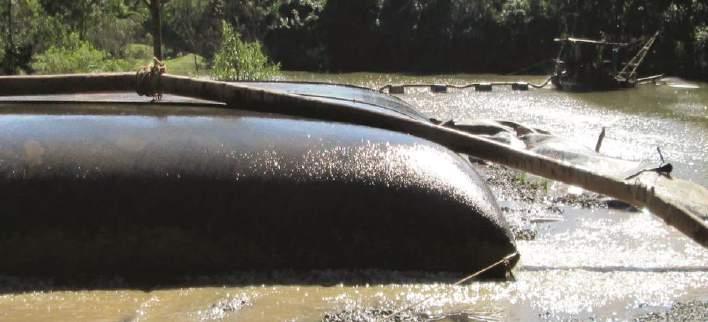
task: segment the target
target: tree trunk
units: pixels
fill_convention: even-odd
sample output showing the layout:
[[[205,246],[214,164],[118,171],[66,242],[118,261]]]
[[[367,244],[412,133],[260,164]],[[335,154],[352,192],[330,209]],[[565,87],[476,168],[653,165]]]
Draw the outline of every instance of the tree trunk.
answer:
[[[13,26],[12,3],[13,0],[9,0],[7,4],[7,19],[8,25],[7,29],[8,37],[8,42],[5,49],[5,72],[8,74],[15,74],[14,53],[14,45],[13,32],[14,34]]]
[[[153,24],[153,37],[154,57],[160,60],[163,60],[162,47],[161,22],[161,0],[150,0],[150,8]]]
[[[7,33],[8,31],[8,47],[11,48],[13,47],[13,31],[12,10],[12,0],[9,0],[7,4],[8,4],[7,14],[8,28]]]

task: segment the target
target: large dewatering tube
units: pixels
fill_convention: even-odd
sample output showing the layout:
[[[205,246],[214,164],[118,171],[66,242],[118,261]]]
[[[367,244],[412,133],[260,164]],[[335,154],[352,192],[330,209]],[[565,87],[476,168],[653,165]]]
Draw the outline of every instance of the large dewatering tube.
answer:
[[[704,247],[708,247],[708,226],[703,218],[708,218],[708,189],[698,185],[652,172],[645,172],[629,180],[608,174],[593,171],[531,152],[515,148],[478,136],[422,120],[394,115],[373,109],[361,109],[353,108],[345,102],[318,97],[310,97],[269,89],[258,88],[247,83],[233,83],[196,79],[180,76],[155,74],[159,79],[148,83],[158,83],[160,87],[152,92],[172,94],[226,103],[231,108],[266,112],[376,127],[406,133],[441,144],[459,153],[467,154],[489,161],[498,163],[547,178],[573,185],[627,202],[641,208],[646,208]],[[132,73],[117,73],[113,74],[94,74],[39,76],[20,76],[0,77],[0,95],[34,95],[103,92],[126,92],[136,90],[136,75]]]

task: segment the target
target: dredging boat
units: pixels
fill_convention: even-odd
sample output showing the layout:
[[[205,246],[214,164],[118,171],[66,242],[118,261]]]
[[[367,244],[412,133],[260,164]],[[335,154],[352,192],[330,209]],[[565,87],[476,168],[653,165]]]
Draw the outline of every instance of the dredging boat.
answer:
[[[568,37],[553,39],[561,45],[554,67],[554,71],[551,77],[552,84],[560,90],[577,91],[608,90],[635,87],[638,83],[660,79],[662,75],[638,78],[637,70],[658,37],[658,32],[647,40],[633,58],[623,65],[621,61],[631,44],[626,43]]]
[[[144,73],[0,77],[0,194],[4,198],[0,221],[0,248],[4,254],[0,273],[70,279],[100,276],[122,276],[132,280],[156,281],[176,276],[250,270],[289,269],[377,269],[464,272],[486,271],[490,277],[504,277],[519,259],[514,240],[490,190],[471,166],[468,155],[603,193],[653,211],[703,246],[708,245],[708,228],[703,220],[708,192],[680,180],[666,179],[657,171],[640,172],[632,180],[559,158],[552,149],[521,148],[499,141],[499,134],[549,139],[547,133],[510,122],[468,125],[429,120],[400,99],[369,89],[343,85],[283,82],[215,82],[152,72]],[[679,199],[669,191],[676,187],[687,187],[696,197]],[[135,91],[154,100],[127,93]]]

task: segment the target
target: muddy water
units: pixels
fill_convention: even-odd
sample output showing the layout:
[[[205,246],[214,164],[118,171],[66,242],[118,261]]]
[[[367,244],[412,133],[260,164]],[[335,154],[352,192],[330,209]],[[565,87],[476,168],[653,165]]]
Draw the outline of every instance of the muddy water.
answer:
[[[651,312],[663,312],[678,302],[699,301],[708,303],[708,252],[646,212],[633,212],[559,205],[558,210],[541,207],[532,216],[521,213],[509,214],[527,223],[537,232],[535,239],[517,242],[522,258],[513,282],[470,283],[463,286],[450,286],[459,276],[389,272],[312,272],[304,275],[290,272],[242,273],[225,276],[192,277],[191,285],[213,285],[209,287],[160,287],[150,290],[120,289],[120,280],[108,282],[97,290],[50,291],[49,281],[27,281],[0,277],[6,291],[0,294],[0,321],[206,321],[217,320],[240,321],[315,321],[344,311],[352,314],[342,316],[364,320],[377,315],[375,309],[389,312],[420,302],[403,316],[447,317],[448,321],[478,318],[517,321],[580,319],[626,320]],[[679,80],[669,80],[674,86],[645,86],[638,89],[605,93],[568,94],[545,89],[517,93],[505,88],[483,93],[468,90],[439,94],[418,90],[400,96],[431,117],[461,121],[479,118],[515,120],[548,130],[592,147],[602,126],[608,128],[601,152],[626,159],[657,163],[656,146],[661,146],[665,158],[675,166],[675,175],[708,186],[708,84],[698,84],[699,88],[689,88]],[[372,74],[326,75],[291,73],[286,76],[291,79],[343,82],[377,88],[386,84],[407,83],[445,83],[460,84],[482,80],[510,80],[543,81],[541,77],[504,77],[489,75],[426,77]],[[522,203],[501,190],[495,190],[503,208],[523,208]],[[568,188],[552,183],[550,191],[559,191]],[[13,286],[30,291],[13,292]],[[533,216],[555,220],[534,220]]]

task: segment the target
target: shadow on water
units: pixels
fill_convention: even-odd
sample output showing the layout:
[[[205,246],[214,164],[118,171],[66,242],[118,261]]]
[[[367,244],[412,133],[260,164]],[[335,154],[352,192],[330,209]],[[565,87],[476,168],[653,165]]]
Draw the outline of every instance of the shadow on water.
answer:
[[[129,290],[149,292],[162,290],[213,287],[222,288],[258,286],[309,286],[330,287],[337,286],[354,287],[362,285],[401,286],[411,286],[425,284],[433,284],[452,285],[466,276],[460,273],[407,271],[391,271],[372,269],[370,270],[321,270],[307,271],[297,270],[241,271],[224,274],[213,274],[167,277],[158,272],[147,274],[142,278],[127,279],[121,276],[78,277],[70,279],[57,279],[49,277],[27,277],[0,275],[0,295],[41,292],[76,291],[106,291]],[[644,273],[708,273],[708,266],[683,266],[661,267],[585,265],[575,266],[549,265],[524,265],[515,269],[516,272],[581,271],[600,273],[625,272]],[[483,276],[477,281],[485,283],[495,283],[514,282],[513,274],[507,279],[493,279]]]
[[[678,88],[660,84],[642,85],[635,89],[621,89],[613,91],[599,92],[573,93],[569,94],[574,98],[587,103],[588,107],[604,110],[608,109],[625,113],[656,117],[694,123],[704,128],[708,128],[708,121],[705,101],[708,102],[708,90],[701,88]]]
[[[181,276],[166,276],[160,272],[147,273],[144,277],[127,279],[122,276],[109,276],[64,278],[60,279],[49,277],[33,277],[0,275],[0,295],[41,292],[78,291],[105,291],[134,290],[148,292],[163,290],[191,288],[269,286],[312,286],[327,287],[338,286],[355,287],[361,285],[409,285],[432,284],[452,284],[467,276],[467,274],[444,272],[394,271],[371,269],[369,270],[314,270],[310,271],[298,270],[242,271],[223,274],[212,274]],[[493,279],[483,274],[477,279],[486,282],[497,283],[508,282],[504,279]]]

